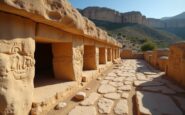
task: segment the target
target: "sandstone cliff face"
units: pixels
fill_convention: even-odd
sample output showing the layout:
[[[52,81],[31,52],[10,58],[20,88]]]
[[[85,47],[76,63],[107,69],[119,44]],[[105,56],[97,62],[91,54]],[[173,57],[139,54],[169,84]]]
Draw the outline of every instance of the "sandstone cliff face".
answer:
[[[91,19],[102,20],[108,21],[111,22],[121,23],[122,21],[122,17],[120,13],[110,9],[106,8],[93,7],[89,7],[87,8],[83,10],[82,9],[82,14],[87,17]]]
[[[83,15],[91,19],[101,20],[106,21],[117,23],[134,23],[143,24],[147,24],[146,17],[144,16],[139,12],[132,12],[124,13],[120,13],[114,10],[106,8],[94,7],[89,7],[82,10],[81,11],[82,15]]]
[[[147,24],[146,19],[146,17],[145,16],[141,16],[143,15],[139,12],[129,12],[127,13],[122,13],[122,23],[131,23],[144,24],[144,25]]]
[[[160,28],[178,28],[185,27],[185,19],[162,20],[158,19],[150,18],[146,18],[146,16],[143,16],[140,12],[132,11],[134,12],[121,13],[114,10],[107,8],[93,7],[89,7],[79,11],[83,14],[81,15],[83,15],[88,18],[93,19],[99,20],[112,22],[117,23],[132,23],[141,24],[153,27]]]

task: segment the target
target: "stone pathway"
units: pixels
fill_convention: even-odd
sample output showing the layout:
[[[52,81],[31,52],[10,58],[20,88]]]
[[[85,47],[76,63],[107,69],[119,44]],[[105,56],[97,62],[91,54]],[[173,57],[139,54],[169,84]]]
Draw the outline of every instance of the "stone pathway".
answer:
[[[83,101],[77,102],[72,102],[72,100],[68,101],[66,107],[59,111],[57,110],[52,110],[47,114],[50,115],[98,115],[106,114],[111,115],[185,115],[185,90],[179,87],[170,81],[165,77],[163,72],[158,71],[149,66],[145,61],[141,60],[122,60],[122,63],[117,65],[108,73],[95,81],[88,86],[92,88],[87,88],[91,91],[82,90],[87,93],[87,97]]]

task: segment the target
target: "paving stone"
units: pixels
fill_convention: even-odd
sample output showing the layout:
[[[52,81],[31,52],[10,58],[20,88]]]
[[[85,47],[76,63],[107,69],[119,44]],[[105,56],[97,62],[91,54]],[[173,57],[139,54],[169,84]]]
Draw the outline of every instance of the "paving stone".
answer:
[[[116,82],[124,82],[122,81],[126,78],[124,77],[116,77],[118,78],[114,78],[113,81]]]
[[[99,81],[103,78],[98,77],[97,80]]]
[[[134,86],[144,87],[147,86],[158,86],[163,85],[165,84],[157,81],[134,81]]]
[[[108,76],[103,79],[105,80],[110,80],[108,81],[115,79],[115,77],[109,76]]]
[[[103,80],[99,83],[102,84],[108,84],[109,80]]]
[[[114,103],[115,102],[109,99],[103,98],[101,98],[100,100],[99,98],[98,105],[98,110],[100,113],[109,114],[110,113],[112,108],[113,108]]]
[[[55,106],[56,111],[57,110],[59,110],[67,106],[67,103],[63,102],[61,102],[59,103]]]
[[[185,90],[181,88],[180,87],[173,84],[169,84],[168,82],[167,86],[175,91],[179,93],[185,93]]]
[[[117,93],[121,93],[125,91],[119,90],[117,90]]]
[[[185,113],[185,97],[181,98],[183,97],[174,96],[175,99],[180,106],[183,110]]]
[[[146,75],[156,75],[158,73],[152,72],[142,72]]]
[[[97,112],[95,107],[93,106],[76,106],[75,108],[70,111],[68,115],[97,115]]]
[[[80,103],[80,105],[87,106],[93,105],[100,97],[101,95],[95,92],[94,92],[90,94],[88,98],[87,98],[83,101]]]
[[[173,90],[168,88],[169,87],[163,86],[154,86],[156,87],[152,86],[148,86],[150,87],[145,87],[141,88],[141,90],[146,91],[159,92],[166,94],[175,94],[177,93]]]
[[[84,92],[79,92],[75,95],[75,99],[78,101],[84,100],[86,96],[86,93]]]
[[[129,91],[133,88],[132,87],[131,85],[125,85],[117,88],[119,89],[117,90]]]
[[[113,85],[111,86],[118,87],[123,86],[123,83],[121,82],[110,82],[107,84]]]
[[[123,93],[122,91],[121,97],[127,99],[129,98],[129,92],[128,91],[124,91]]]
[[[119,115],[129,115],[128,103],[126,99],[123,99],[119,100],[114,109],[114,112]]]
[[[119,93],[108,93],[103,96],[106,98],[116,100],[116,99],[120,99],[121,97]]]
[[[145,76],[137,76],[137,80],[144,81],[150,81],[150,78],[148,78]]]
[[[111,85],[105,84],[101,85],[98,89],[98,92],[104,94],[105,93],[109,93],[116,92],[116,88]]]
[[[114,73],[112,72],[107,75],[108,76],[116,77],[118,76]]]
[[[90,90],[92,88],[87,87],[86,90]]]
[[[170,97],[162,94],[147,92],[138,92],[140,91],[136,92],[136,101],[138,106],[137,108],[139,113],[137,114],[146,115],[182,115],[182,112],[181,111],[172,100]]]
[[[134,77],[128,77],[124,80],[127,81],[131,81],[132,82],[136,80],[136,78]]]
[[[124,84],[127,85],[132,85],[134,83],[131,81],[125,81]]]

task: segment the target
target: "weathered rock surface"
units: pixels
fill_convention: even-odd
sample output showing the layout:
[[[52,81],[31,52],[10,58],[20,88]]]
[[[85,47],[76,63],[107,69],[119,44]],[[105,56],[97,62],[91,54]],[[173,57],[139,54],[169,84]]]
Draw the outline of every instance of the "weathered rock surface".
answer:
[[[122,91],[121,97],[127,99],[129,98],[129,92],[128,91],[124,91],[123,93]]]
[[[134,81],[134,86],[138,86],[142,87],[149,86],[158,86],[163,85],[165,84],[160,82],[154,81]]]
[[[84,100],[86,97],[86,93],[84,92],[78,92],[75,96],[74,98],[78,101]]]
[[[121,97],[119,93],[108,93],[103,96],[106,98],[116,100],[116,99],[120,99],[120,97]]]
[[[121,82],[109,82],[109,84],[115,87],[123,86],[123,83]]]
[[[2,12],[0,12],[0,26],[1,24],[0,33],[0,114],[12,114],[17,115],[24,114],[28,114],[31,108],[34,88],[33,83],[33,81],[35,69],[34,65],[35,65],[34,53],[35,51],[35,42],[34,37],[35,32],[34,28],[36,27],[35,23],[28,19],[9,14]],[[1,2],[0,0],[0,4],[1,6]]]
[[[128,103],[126,99],[123,99],[119,100],[114,109],[114,112],[119,115],[129,115]]]
[[[81,11],[82,14],[87,17],[93,19],[107,21],[117,23],[130,23],[145,24],[147,23],[146,18],[145,16],[141,16],[143,15],[139,12],[134,12],[120,13],[111,9],[107,8],[93,7],[88,7]]]
[[[133,88],[132,87],[131,85],[125,85],[117,88],[119,89],[117,90],[129,91]]]
[[[97,115],[96,108],[93,106],[76,106],[75,108],[70,111],[68,115]]]
[[[120,46],[120,44],[115,40],[108,36],[107,32],[106,32],[95,26],[95,24],[86,18],[81,15],[76,9],[72,7],[70,3],[66,0],[49,0],[45,2],[41,0],[28,0],[30,1],[20,0],[15,1],[13,0],[2,0],[0,5],[0,10],[3,11],[19,15],[47,25],[75,34],[85,36],[102,41]]]
[[[90,94],[88,98],[85,99],[85,100],[80,103],[80,105],[87,106],[93,105],[98,99],[98,97],[99,99],[101,95],[95,92],[94,92]]]
[[[139,114],[150,115],[160,115],[164,114],[171,115],[182,115],[182,112],[181,111],[172,100],[173,99],[169,99],[171,98],[167,96],[166,95],[154,93],[144,92],[137,92],[136,95],[136,99],[138,107],[137,107]]]
[[[184,112],[185,110],[185,98],[176,96],[174,96],[175,99],[180,106],[183,110]]]
[[[160,92],[166,94],[173,94],[177,93],[173,90],[165,86],[154,86],[156,87],[152,86],[148,86],[150,87],[144,87],[140,89],[146,91]]]
[[[102,94],[107,93],[111,93],[116,91],[116,88],[112,86],[107,84],[105,84],[101,85],[98,89],[99,94],[100,93],[104,93]]]
[[[100,100],[99,98],[98,105],[98,109],[100,113],[109,114],[110,113],[112,108],[114,104],[114,101],[110,100],[111,99],[102,98]]]
[[[57,110],[61,109],[67,106],[67,103],[63,102],[61,102],[59,103],[55,106],[56,111]]]
[[[181,88],[180,87],[173,84],[167,84],[168,87],[179,93],[185,93],[185,90]]]

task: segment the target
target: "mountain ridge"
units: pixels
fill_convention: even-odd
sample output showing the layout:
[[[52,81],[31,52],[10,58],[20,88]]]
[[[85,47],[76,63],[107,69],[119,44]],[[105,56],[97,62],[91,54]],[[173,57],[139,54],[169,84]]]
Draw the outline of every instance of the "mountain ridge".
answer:
[[[171,17],[164,17],[160,19],[162,20],[172,20],[185,19],[185,12],[183,12],[181,13]]]
[[[106,21],[117,23],[132,23],[141,24],[154,27],[157,28],[174,28],[185,27],[185,18],[179,19],[181,20],[176,20],[175,18],[170,20],[164,20],[152,18],[148,18],[140,12],[138,11],[124,12],[124,13],[116,11],[116,10],[105,7],[96,7],[92,6],[80,10],[81,14],[91,19]],[[178,17],[182,15],[182,14],[178,16],[177,14]],[[185,16],[185,13],[184,14]]]

